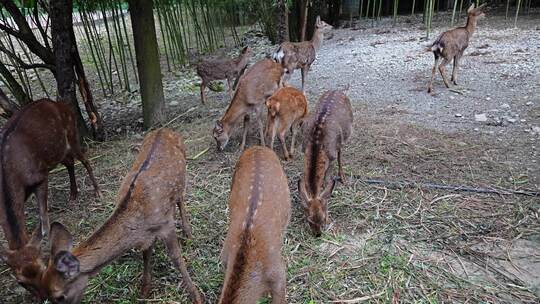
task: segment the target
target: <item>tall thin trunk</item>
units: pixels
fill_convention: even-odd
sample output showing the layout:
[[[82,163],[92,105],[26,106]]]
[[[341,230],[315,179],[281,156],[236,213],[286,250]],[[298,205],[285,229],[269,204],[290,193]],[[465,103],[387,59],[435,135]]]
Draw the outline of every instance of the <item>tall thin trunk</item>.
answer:
[[[285,0],[278,0],[277,7],[277,18],[278,22],[277,27],[278,30],[277,41],[279,43],[290,40],[289,36],[288,15],[289,11],[288,13],[287,1]]]
[[[133,31],[138,72],[140,81],[140,88],[143,107],[144,128],[149,128],[163,121],[165,117],[164,112],[164,99],[158,49],[155,26],[153,15],[153,1],[141,0],[128,0]]]

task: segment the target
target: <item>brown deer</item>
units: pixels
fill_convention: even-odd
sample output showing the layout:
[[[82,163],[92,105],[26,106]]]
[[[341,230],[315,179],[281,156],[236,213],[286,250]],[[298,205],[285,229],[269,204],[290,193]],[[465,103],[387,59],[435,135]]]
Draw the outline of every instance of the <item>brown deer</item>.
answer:
[[[269,59],[264,59],[259,61],[249,68],[241,78],[234,96],[223,117],[217,121],[213,130],[213,136],[216,141],[218,150],[223,150],[228,143],[232,129],[237,124],[243,119],[244,125],[241,147],[242,151],[245,147],[250,114],[255,114],[258,123],[262,145],[265,145],[264,136],[264,127],[262,115],[264,104],[267,98],[271,96],[282,84],[283,69],[281,65]]]
[[[40,297],[37,286],[43,266],[39,258],[41,237],[47,234],[49,229],[49,222],[47,202],[48,179],[49,171],[60,163],[66,166],[70,180],[70,201],[75,201],[77,197],[77,187],[74,169],[74,159],[80,160],[87,170],[96,192],[99,197],[99,190],[90,165],[80,147],[75,118],[71,110],[66,104],[45,99],[29,103],[10,118],[3,127],[0,142],[0,221],[9,249],[0,248],[0,258],[5,261],[13,271],[18,282],[24,287],[35,295]],[[39,209],[40,224],[30,241],[26,230],[25,209],[25,202],[32,193],[36,196]]]
[[[117,199],[116,209],[106,222],[89,237],[76,247],[72,249],[72,237],[65,227],[56,222],[51,225],[51,253],[48,265],[42,280],[42,285],[49,299],[54,303],[79,303],[90,278],[98,273],[101,269],[132,248],[143,249],[143,269],[141,289],[142,296],[147,296],[150,290],[151,276],[151,258],[153,245],[158,239],[164,241],[168,254],[174,265],[178,269],[194,303],[202,303],[203,299],[190,277],[181,253],[181,247],[177,239],[175,228],[175,214],[177,205],[180,212],[182,226],[187,236],[191,236],[184,206],[185,179],[186,171],[185,149],[181,135],[167,129],[160,129],[147,135],[131,169],[122,182]]]
[[[316,58],[316,54],[322,46],[324,33],[332,29],[333,27],[320,19],[320,16],[317,16],[315,26],[315,31],[311,40],[310,41],[306,41],[294,43],[290,42],[283,42],[276,51],[272,54],[272,58],[283,65],[286,70],[285,80],[288,81],[292,75],[295,69],[301,69],[302,85],[302,90],[305,94],[305,79],[307,78],[307,74],[312,64]]]
[[[275,153],[266,147],[257,146],[245,150],[237,162],[233,177],[229,201],[229,228],[222,251],[221,260],[226,269],[225,278],[219,302],[221,304],[257,303],[259,298],[270,291],[273,304],[286,304],[286,269],[281,252],[285,231],[289,221],[291,204],[287,178]]]
[[[208,84],[212,81],[226,79],[228,84],[228,92],[231,97],[233,96],[232,92],[236,89],[232,84],[231,81],[240,77],[247,66],[249,60],[252,55],[252,50],[248,47],[244,47],[237,58],[232,59],[216,58],[206,58],[201,60],[196,67],[197,73],[201,78],[201,83],[200,87],[201,93],[201,100],[204,105],[206,102],[205,89]]]
[[[295,146],[295,138],[298,130],[304,118],[307,114],[307,100],[304,94],[300,91],[292,87],[284,87],[275,92],[271,97],[267,99],[266,104],[268,111],[266,133],[266,141],[270,143],[270,147],[272,150],[275,137],[277,131],[279,139],[282,145],[285,160],[288,160],[293,157]],[[290,154],[287,149],[285,141],[285,136],[288,129],[291,129],[292,135],[290,150]]]
[[[437,65],[445,85],[448,89],[450,86],[445,76],[445,66],[453,60],[453,68],[451,80],[457,86],[457,72],[459,68],[460,60],[466,48],[468,47],[469,41],[476,29],[477,21],[485,16],[481,9],[485,4],[475,8],[474,2],[467,11],[468,15],[466,25],[463,27],[459,27],[445,32],[440,35],[431,46],[427,48],[427,51],[433,52],[435,60],[434,65],[432,69],[432,73],[428,88],[428,93],[433,92],[433,86],[432,84],[435,77]],[[441,56],[443,59],[439,66],[438,64]]]
[[[339,174],[341,181],[345,183],[345,177],[343,171],[341,149],[350,136],[352,128],[353,116],[352,109],[349,99],[343,92],[335,90],[325,92],[321,97],[315,109],[304,122],[303,129],[305,141],[304,146],[304,168],[303,175],[297,184],[301,198],[301,202],[309,225],[312,231],[316,236],[320,236],[328,221],[327,202],[336,183],[331,174],[333,161],[337,158],[339,167]]]

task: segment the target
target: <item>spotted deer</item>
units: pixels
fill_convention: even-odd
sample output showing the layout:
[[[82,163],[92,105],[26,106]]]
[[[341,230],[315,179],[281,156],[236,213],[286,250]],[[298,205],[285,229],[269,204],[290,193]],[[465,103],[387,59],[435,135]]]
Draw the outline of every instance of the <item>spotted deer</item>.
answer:
[[[67,168],[70,180],[70,201],[75,201],[77,197],[77,187],[74,169],[74,159],[80,160],[86,169],[92,182],[97,195],[99,196],[99,189],[91,167],[84,155],[80,146],[75,117],[70,108],[66,104],[45,99],[28,104],[10,118],[3,127],[0,142],[0,222],[9,248],[0,248],[0,258],[6,262],[13,272],[18,282],[38,298],[42,296],[38,290],[39,280],[44,267],[39,258],[41,237],[48,234],[49,228],[49,223],[47,199],[49,171],[59,164],[63,164]],[[36,196],[39,212],[40,223],[30,240],[26,229],[25,202],[32,193]]]
[[[197,73],[201,78],[201,83],[200,87],[201,101],[204,105],[206,103],[205,88],[212,81],[226,79],[228,84],[228,92],[231,97],[233,97],[233,92],[236,88],[231,83],[233,79],[238,79],[246,68],[253,51],[248,47],[244,47],[237,58],[230,59],[218,58],[206,58],[201,60],[196,67]]]
[[[273,144],[277,132],[280,142],[281,142],[285,160],[288,160],[293,157],[295,146],[295,138],[299,128],[304,118],[307,114],[307,100],[304,94],[300,91],[292,87],[283,87],[277,91],[270,97],[266,100],[266,105],[268,109],[266,132],[266,142],[269,143],[271,149],[273,149]],[[291,129],[292,136],[291,140],[290,151],[286,148],[285,136],[288,129]]]
[[[143,250],[143,269],[141,289],[141,296],[146,297],[150,291],[151,277],[151,262],[152,248],[157,240],[163,241],[169,257],[177,269],[181,272],[183,281],[194,303],[202,303],[203,299],[194,283],[191,279],[182,256],[181,247],[177,239],[175,224],[176,206],[180,212],[182,226],[187,236],[192,237],[184,208],[186,164],[184,143],[180,135],[168,129],[161,129],[149,133],[146,137],[131,169],[122,182],[117,199],[116,208],[111,216],[92,235],[73,248],[71,233],[61,224],[56,222],[51,225],[51,253],[47,268],[43,276],[42,285],[49,299],[54,303],[79,303],[90,278],[96,275],[101,269],[134,247]]]
[[[291,204],[287,178],[275,153],[266,147],[256,146],[245,150],[237,162],[233,177],[229,201],[229,228],[222,250],[221,259],[226,269],[225,278],[219,301],[220,304],[256,303],[260,297],[270,292],[274,304],[286,304],[286,267],[281,253],[284,236],[290,217],[290,210]]]
[[[473,34],[477,25],[477,21],[486,15],[481,11],[485,4],[475,8],[474,2],[467,11],[467,22],[465,26],[449,30],[441,34],[429,48],[426,51],[433,52],[435,60],[430,81],[428,87],[428,93],[433,92],[433,86],[432,84],[436,73],[437,65],[445,85],[448,89],[450,86],[445,75],[445,66],[453,60],[453,68],[451,80],[455,86],[457,83],[457,72],[459,68],[460,60],[466,48],[468,47],[469,41]],[[443,58],[442,62],[438,64],[441,57]]]
[[[301,69],[302,85],[302,90],[305,94],[305,80],[307,77],[308,72],[313,62],[315,61],[317,52],[320,50],[324,39],[324,33],[332,29],[333,27],[320,19],[320,15],[316,17],[315,30],[312,39],[308,41],[299,42],[295,43],[291,42],[283,42],[276,51],[272,54],[272,58],[277,62],[282,64],[286,71],[285,80],[288,81],[292,75],[295,69]]]
[[[256,116],[257,121],[259,128],[261,143],[265,145],[264,134],[264,126],[262,117],[264,104],[267,98],[271,96],[282,84],[283,69],[281,65],[269,59],[264,59],[259,61],[249,68],[241,78],[236,92],[224,115],[217,121],[213,130],[213,136],[216,141],[218,150],[222,151],[227,145],[233,128],[243,119],[243,133],[241,147],[242,151],[245,147],[250,115]]]
[[[304,138],[304,165],[303,174],[298,183],[298,187],[301,198],[301,202],[309,225],[314,235],[320,236],[328,221],[327,202],[331,195],[335,185],[335,181],[332,176],[332,164],[337,157],[341,182],[345,182],[345,177],[343,171],[341,149],[351,135],[353,116],[352,109],[349,99],[343,92],[335,90],[325,92],[321,97],[315,109],[304,122],[303,128]]]

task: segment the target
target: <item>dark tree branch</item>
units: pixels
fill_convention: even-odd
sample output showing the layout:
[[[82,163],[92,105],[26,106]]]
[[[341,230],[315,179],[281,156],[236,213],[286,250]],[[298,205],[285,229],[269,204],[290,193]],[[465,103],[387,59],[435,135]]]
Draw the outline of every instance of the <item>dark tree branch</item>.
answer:
[[[0,107],[2,110],[2,112],[0,112],[0,116],[1,116],[7,119],[8,118],[12,116],[13,114],[19,110],[19,107],[8,98],[1,88],[0,89]]]
[[[50,46],[48,42],[48,38],[46,30],[43,27],[41,23],[39,17],[38,4],[36,1],[34,4],[33,11],[34,21],[41,35],[44,42],[46,48],[50,49]]]
[[[24,105],[32,101],[31,100],[22,87],[17,81],[11,73],[6,67],[5,65],[0,62],[0,74],[5,82],[5,83],[17,100],[18,104]],[[17,105],[14,105],[14,107],[7,107],[3,106],[5,110],[12,108],[17,108]],[[9,99],[7,103],[12,103]]]
[[[54,73],[56,69],[54,65],[47,64],[43,63],[37,63],[29,64],[23,61],[19,56],[3,46],[0,45],[0,51],[16,61],[19,66],[24,69],[45,68],[50,70]]]

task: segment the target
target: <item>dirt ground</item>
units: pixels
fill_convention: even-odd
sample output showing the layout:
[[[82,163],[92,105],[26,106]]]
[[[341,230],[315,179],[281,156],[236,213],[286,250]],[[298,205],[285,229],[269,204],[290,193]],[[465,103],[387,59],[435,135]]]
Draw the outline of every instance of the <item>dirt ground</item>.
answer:
[[[522,17],[519,29],[511,28],[501,16],[490,15],[481,21],[463,60],[459,75],[460,85],[449,90],[445,88],[439,75],[434,85],[435,93],[430,95],[426,91],[434,56],[423,51],[426,44],[420,20],[403,17],[395,28],[390,20],[383,20],[376,28],[365,22],[331,32],[308,76],[307,94],[311,109],[324,90],[345,87],[354,107],[354,132],[344,151],[345,169],[350,183],[337,186],[329,205],[331,225],[321,238],[311,237],[299,205],[296,184],[302,168],[302,156],[298,153],[293,161],[283,162],[293,197],[293,212],[283,249],[288,269],[288,303],[538,303],[540,299],[540,199],[531,195],[487,194],[429,189],[421,186],[401,187],[367,184],[365,180],[376,179],[523,191],[540,191],[540,170],[538,151],[540,136],[540,41],[540,13]],[[226,92],[208,93],[209,106],[200,106],[197,81],[192,71],[165,74],[164,84],[169,110],[169,126],[183,134],[188,150],[188,188],[186,201],[195,239],[182,241],[190,273],[210,304],[216,302],[223,279],[219,255],[227,227],[227,201],[232,171],[240,153],[238,132],[224,153],[217,153],[211,134],[213,124],[222,114],[229,100]],[[139,98],[131,93],[102,99],[100,107],[108,126],[110,140],[102,143],[91,142],[88,153],[105,196],[101,199],[94,198],[90,181],[80,165],[76,171],[81,190],[78,206],[68,206],[69,183],[65,169],[51,175],[49,200],[51,220],[61,221],[73,232],[77,243],[86,237],[111,214],[120,181],[131,165],[135,149],[142,139]],[[132,250],[107,267],[89,283],[84,301],[88,303],[138,303],[138,284],[142,267],[140,251]],[[161,245],[155,253],[153,291],[148,303],[188,303],[186,293],[177,287],[182,278],[168,260]],[[31,299],[23,289],[17,286],[8,269],[3,264],[0,268],[0,303],[30,303]],[[37,208],[34,201],[28,204],[29,227],[35,225]],[[430,42],[447,26],[447,16],[436,23]],[[259,44],[256,48],[259,58],[274,47]],[[300,73],[296,71],[291,84],[298,86]],[[250,144],[257,144],[256,131],[249,138]],[[488,121],[476,121],[484,113]]]

